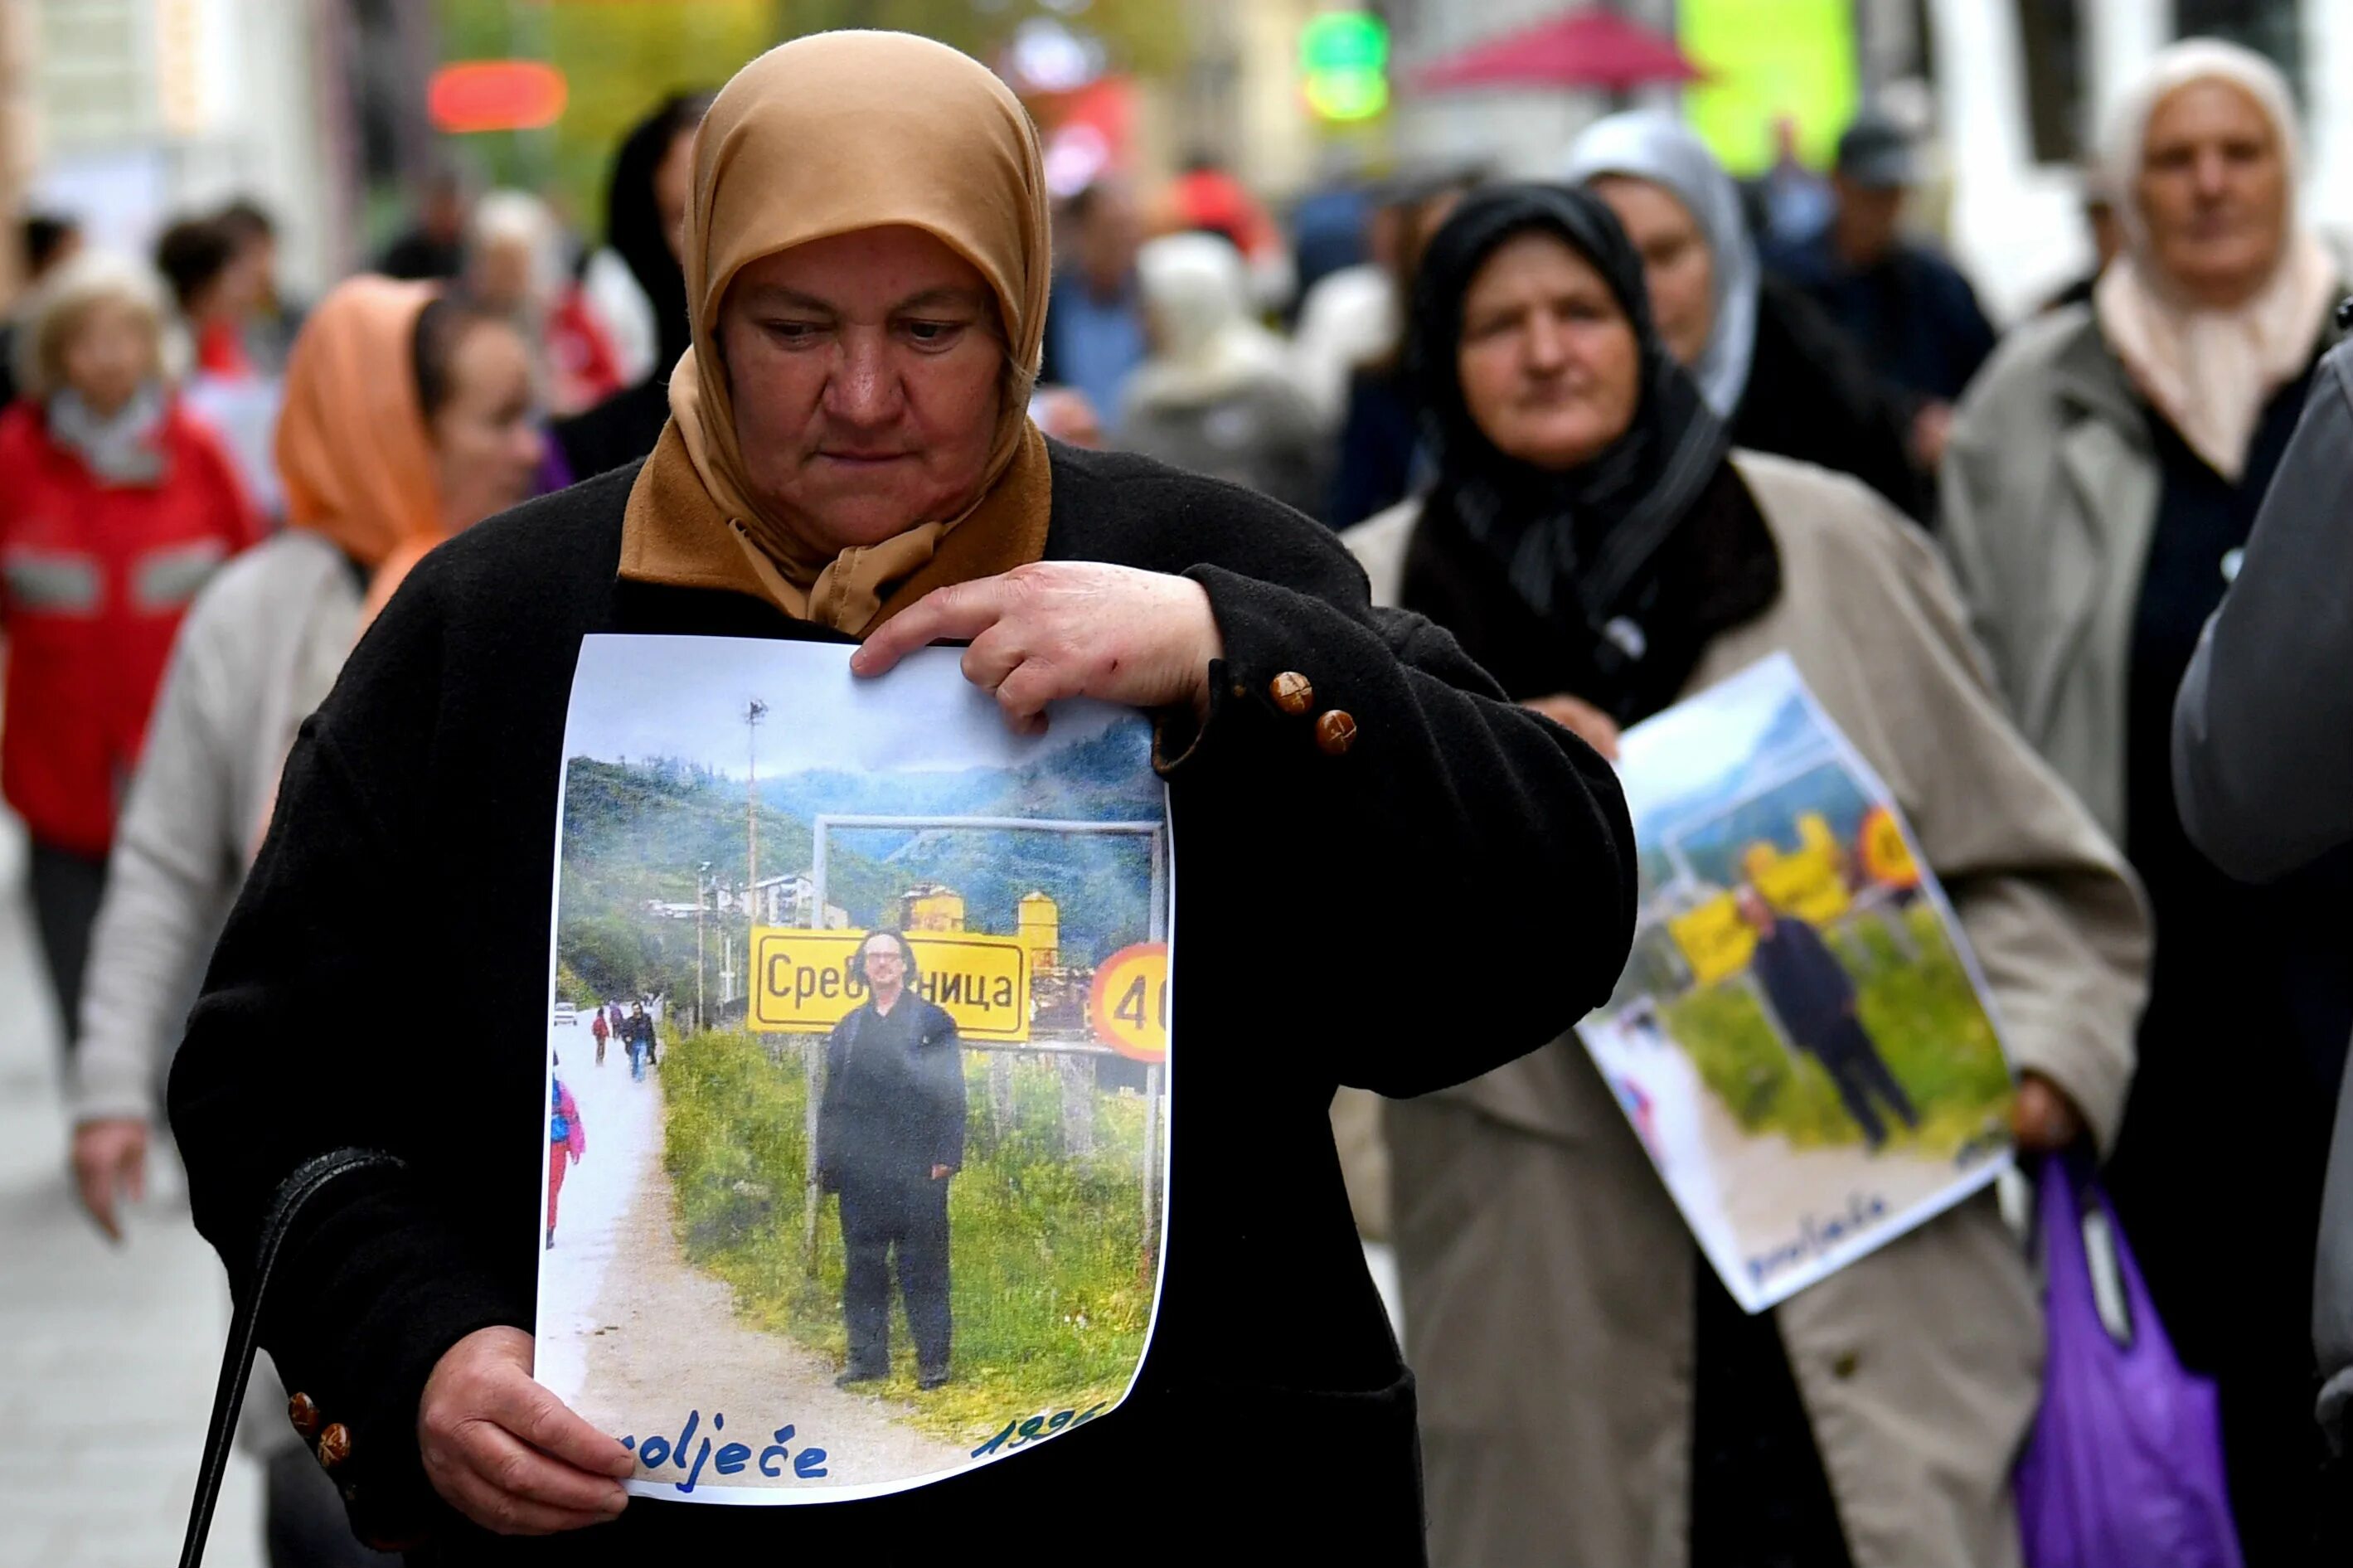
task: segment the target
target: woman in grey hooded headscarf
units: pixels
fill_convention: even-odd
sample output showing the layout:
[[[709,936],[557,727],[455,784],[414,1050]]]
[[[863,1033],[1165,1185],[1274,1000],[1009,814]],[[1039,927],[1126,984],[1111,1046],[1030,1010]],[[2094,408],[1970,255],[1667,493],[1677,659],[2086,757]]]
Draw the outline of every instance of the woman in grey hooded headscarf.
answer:
[[[1564,178],[1588,186],[1610,206],[1642,255],[1648,291],[1661,336],[1689,370],[1738,447],[1799,459],[1859,478],[1917,519],[1927,517],[1926,483],[1907,457],[1900,410],[1855,348],[1810,300],[1764,275],[1736,185],[1698,136],[1669,114],[1643,110],[1613,115],[1594,123],[1571,146]]]

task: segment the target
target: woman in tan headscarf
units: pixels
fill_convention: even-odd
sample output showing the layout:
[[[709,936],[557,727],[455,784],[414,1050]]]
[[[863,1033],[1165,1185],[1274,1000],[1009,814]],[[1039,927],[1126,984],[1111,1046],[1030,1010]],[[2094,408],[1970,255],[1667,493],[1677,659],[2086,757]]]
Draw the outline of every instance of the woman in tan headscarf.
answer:
[[[280,1183],[318,1152],[359,1144],[398,1154],[406,1169],[332,1190],[274,1280],[263,1334],[367,1537],[434,1542],[436,1563],[510,1562],[491,1533],[571,1531],[621,1515],[634,1457],[530,1378],[539,1245],[515,1220],[538,1192],[544,1093],[552,836],[573,667],[584,634],[635,632],[862,642],[851,668],[883,683],[899,656],[934,639],[969,640],[963,667],[1020,729],[1042,726],[1047,703],[1080,694],[1153,711],[1181,852],[1185,1027],[1205,1042],[1189,1067],[1153,1343],[1128,1403],[1040,1447],[908,1494],[789,1511],[646,1506],[565,1548],[569,1566],[761,1552],[936,1560],[1017,1539],[1075,1543],[1133,1537],[1140,1517],[1166,1548],[1418,1562],[1421,1545],[1411,1387],[1357,1252],[1324,1113],[1338,1081],[1414,1094],[1535,1048],[1607,993],[1627,950],[1634,868],[1621,798],[1605,764],[1566,732],[1508,704],[1441,632],[1367,605],[1363,577],[1324,530],[1247,492],[1134,459],[1050,445],[1025,417],[1048,288],[1047,207],[1035,129],[1006,87],[972,59],[915,37],[856,31],[804,37],[754,60],[721,92],[698,134],[684,253],[694,345],[671,381],[672,420],[651,458],[500,518],[433,552],[379,620],[290,758],[275,827],[192,1020],[172,1097],[201,1226],[241,1272]],[[1487,989],[1440,1039],[1410,1032],[1388,938],[1345,922],[1270,916],[1297,895],[1335,913],[1384,907],[1394,887],[1388,844],[1412,842],[1420,906],[1479,908],[1493,972],[1540,980]],[[347,1004],[395,978],[425,984],[466,1037],[447,1061],[419,1058],[404,1019]],[[1243,1523],[1226,1507],[1225,1444],[1280,1443],[1282,1508]],[[816,1399],[798,1408],[728,1408],[724,1440],[800,1421],[799,1444],[826,1443]]]
[[[1989,365],[1962,404],[1943,471],[1943,536],[2019,726],[2123,847],[2147,886],[2158,933],[2152,987],[2111,1185],[2160,1309],[2187,1363],[2219,1376],[2233,1505],[2251,1563],[2304,1561],[2318,1455],[2309,1334],[2313,1246],[2334,1095],[2353,1017],[2353,860],[2325,863],[2299,879],[2255,890],[2224,877],[2186,840],[2176,806],[2168,746],[2175,695],[2202,626],[2221,598],[2298,417],[2342,287],[2333,262],[2297,215],[2298,127],[2286,83],[2270,63],[2236,46],[2194,39],[2161,51],[2113,115],[2105,155],[2127,241],[2083,305],[2022,325]]]

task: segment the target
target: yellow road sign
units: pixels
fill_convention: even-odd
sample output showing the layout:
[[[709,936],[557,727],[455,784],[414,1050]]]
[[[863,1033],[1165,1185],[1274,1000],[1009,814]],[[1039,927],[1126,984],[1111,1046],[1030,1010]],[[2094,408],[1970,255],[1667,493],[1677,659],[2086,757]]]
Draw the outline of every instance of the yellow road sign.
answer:
[[[1134,944],[1111,955],[1096,971],[1089,995],[1088,1018],[1095,1036],[1124,1055],[1145,1063],[1165,1061],[1168,1046],[1167,1014],[1168,949],[1166,943]]]
[[[750,1023],[756,1032],[825,1033],[865,1001],[867,989],[852,973],[851,960],[870,932],[857,930],[760,927],[754,929]],[[1030,974],[1027,949],[1017,937],[981,934],[916,932],[907,936],[919,973],[913,989],[948,1012],[967,1040],[1023,1043],[1030,1034]]]

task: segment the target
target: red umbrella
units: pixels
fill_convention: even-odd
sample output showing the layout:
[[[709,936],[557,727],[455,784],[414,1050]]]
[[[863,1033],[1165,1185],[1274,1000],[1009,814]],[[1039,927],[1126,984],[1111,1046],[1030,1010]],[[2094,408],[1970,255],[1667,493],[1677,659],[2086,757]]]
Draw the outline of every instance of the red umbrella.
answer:
[[[1648,84],[1694,80],[1703,74],[1672,40],[1613,12],[1597,7],[1576,11],[1425,65],[1409,75],[1410,86],[1424,90],[1500,86],[1596,88],[1620,92]]]

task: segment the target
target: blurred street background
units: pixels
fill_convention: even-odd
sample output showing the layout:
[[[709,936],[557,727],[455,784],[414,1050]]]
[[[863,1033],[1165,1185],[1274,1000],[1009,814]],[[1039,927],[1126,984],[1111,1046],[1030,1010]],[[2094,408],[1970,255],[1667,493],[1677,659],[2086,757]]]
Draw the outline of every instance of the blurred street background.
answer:
[[[928,33],[981,58],[1018,90],[1040,126],[1059,213],[1046,383],[1081,397],[1032,409],[1051,431],[1229,474],[1341,528],[1396,503],[1414,483],[1412,412],[1397,405],[1398,295],[1446,201],[1483,179],[1556,176],[1578,132],[1610,112],[1650,107],[1679,115],[1736,180],[1762,239],[1799,250],[1835,224],[1834,164],[1859,191],[1901,189],[1904,232],[1951,260],[1984,308],[1977,356],[2105,261],[2091,217],[2108,193],[2087,178],[2102,111],[2165,45],[2195,34],[2242,43],[2281,69],[2303,113],[2305,218],[2333,247],[2353,225],[2353,0],[0,0],[0,314],[12,321],[41,274],[79,251],[153,260],[190,372],[186,397],[232,456],[252,509],[221,524],[241,548],[280,520],[271,444],[285,356],[308,305],[358,270],[459,280],[530,339],[534,429],[518,480],[476,516],[644,453],[565,420],[650,389],[655,429],[676,336],[660,323],[662,142],[634,174],[639,211],[615,210],[617,148],[666,101],[710,90],[775,42],[822,28],[872,26]],[[0,1566],[156,1563],[176,1550],[228,1311],[219,1263],[190,1227],[183,1181],[160,1133],[119,1245],[104,1238],[76,1196],[68,1152],[77,1124],[139,1125],[123,1106],[73,1109],[63,1044],[71,1030],[35,938],[26,829],[0,813]],[[1898,501],[1932,479],[1957,385],[1898,387],[1906,441],[1883,490]],[[238,1457],[215,1528],[214,1563],[264,1562],[261,1467]],[[1144,239],[1207,231],[1233,242],[1239,315],[1187,304],[1188,277],[1215,294],[1231,263],[1169,249],[1138,270]],[[77,714],[69,694],[38,717],[0,715],[28,752]],[[36,821],[31,833],[102,869],[108,843]],[[89,780],[81,800],[122,799],[121,774]],[[751,889],[713,886],[719,907],[750,908]],[[0,528],[22,474],[0,468]],[[144,715],[169,630],[133,705]]]

